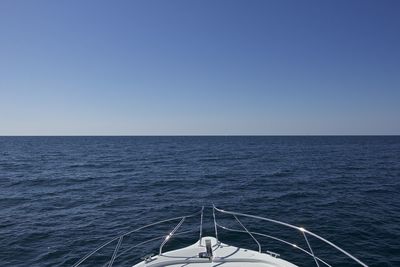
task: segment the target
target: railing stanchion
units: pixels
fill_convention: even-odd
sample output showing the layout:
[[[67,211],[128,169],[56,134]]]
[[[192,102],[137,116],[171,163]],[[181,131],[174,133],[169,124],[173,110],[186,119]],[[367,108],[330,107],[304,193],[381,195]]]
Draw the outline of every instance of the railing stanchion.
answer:
[[[218,233],[216,220],[215,211],[215,206],[213,203],[213,217],[214,223],[215,237],[218,245],[219,240],[218,237]]]
[[[203,215],[204,205],[201,210],[200,226],[200,230],[198,231],[200,231],[199,236],[199,245],[201,245],[202,238],[203,222]]]
[[[310,252],[312,256],[313,257],[315,262],[317,266],[318,267],[319,267],[319,264],[316,258],[311,246],[305,233],[303,228],[301,228],[301,230],[299,231],[301,231],[303,235],[310,250]]]
[[[112,266],[117,255],[117,253],[120,247],[124,236],[120,236],[120,239],[119,237],[118,242],[115,248],[111,259],[109,263],[108,267],[112,267]]]
[[[160,246],[159,251],[159,255],[163,254],[162,253],[162,249],[163,247],[173,235],[179,228],[182,224],[185,221],[186,217],[183,217],[181,220],[169,234],[165,237],[165,239]]]
[[[259,249],[259,253],[261,253],[261,246],[259,242],[253,235],[249,230],[248,232],[248,230],[237,217],[236,215],[233,215],[236,220],[242,227],[253,239],[257,244]]]

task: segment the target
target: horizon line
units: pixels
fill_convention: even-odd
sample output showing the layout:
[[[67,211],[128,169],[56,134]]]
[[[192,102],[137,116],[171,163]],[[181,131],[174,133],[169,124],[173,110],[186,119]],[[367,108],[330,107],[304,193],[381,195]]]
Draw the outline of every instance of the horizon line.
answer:
[[[359,137],[371,137],[378,136],[376,137],[383,136],[381,137],[388,136],[400,136],[400,134],[157,134],[123,135],[107,135],[89,134],[77,135],[73,134],[69,135],[1,135],[0,133],[0,137],[343,137],[347,136],[352,137],[350,136]]]

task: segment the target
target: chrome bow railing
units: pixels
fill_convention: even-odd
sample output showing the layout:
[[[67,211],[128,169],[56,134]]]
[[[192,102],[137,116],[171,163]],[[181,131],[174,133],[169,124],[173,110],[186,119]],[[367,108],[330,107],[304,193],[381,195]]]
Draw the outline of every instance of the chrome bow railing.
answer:
[[[287,223],[272,219],[253,215],[224,210],[220,209],[213,205],[213,214],[215,233],[216,238],[218,241],[218,228],[233,232],[247,233],[254,240],[258,246],[258,250],[261,254],[262,250],[262,247],[259,241],[254,236],[260,236],[275,240],[284,244],[289,245],[299,250],[312,257],[317,267],[320,267],[320,263],[326,266],[333,267],[322,259],[316,256],[313,250],[307,235],[314,237],[332,247],[345,255],[360,265],[365,267],[369,267],[366,264],[338,246],[324,238],[312,232],[307,230],[302,227],[298,227]],[[262,221],[284,226],[288,228],[294,229],[300,232],[305,240],[308,248],[308,250],[288,241],[274,236],[261,233],[257,232],[249,231],[244,225],[237,217],[244,217],[261,220]],[[217,221],[217,216],[216,212],[224,214],[232,215],[239,224],[244,230],[230,228],[220,224]],[[278,255],[279,254],[268,252],[272,254]]]
[[[274,240],[286,245],[288,245],[298,250],[311,257],[314,261],[317,267],[321,264],[325,266],[332,267],[328,262],[315,254],[308,237],[311,236],[334,248],[361,266],[368,267],[366,264],[338,246],[324,238],[312,232],[307,230],[302,227],[298,227],[284,222],[268,218],[220,209],[213,205],[212,209],[213,225],[215,237],[220,245],[218,229],[223,229],[227,231],[239,233],[247,233],[254,241],[258,247],[258,251],[262,254],[262,245],[256,237],[262,237]],[[201,243],[203,232],[203,216],[204,206],[200,211],[187,215],[163,220],[146,225],[135,229],[120,235],[103,244],[93,251],[89,253],[75,263],[72,267],[77,267],[84,263],[102,249],[114,242],[116,243],[113,250],[112,254],[109,259],[102,266],[112,267],[116,259],[130,251],[151,242],[158,240],[162,240],[158,250],[158,255],[162,255],[165,244],[174,236],[180,236],[199,231],[199,245]],[[238,218],[250,218],[286,227],[300,232],[307,245],[307,249],[281,238],[268,234],[252,231]],[[125,237],[132,234],[139,234],[140,231],[154,226],[174,221],[178,221],[175,227],[166,235],[157,236],[140,242],[120,251]],[[220,224],[217,219],[218,214],[222,214],[231,215],[242,229],[236,229]],[[178,231],[187,219],[198,216],[200,214],[200,224],[198,228],[182,231]],[[265,251],[275,257],[280,256],[276,252]],[[267,229],[267,225],[262,224],[262,227]],[[149,258],[148,256],[145,260]]]
[[[133,249],[156,240],[160,240],[164,239],[159,248],[159,255],[162,255],[162,250],[164,246],[173,236],[177,236],[199,231],[200,240],[202,236],[202,231],[203,213],[204,207],[202,207],[200,211],[187,215],[163,220],[152,223],[135,229],[120,235],[104,243],[96,249],[86,255],[74,264],[72,267],[77,267],[79,266],[93,256],[99,251],[105,247],[115,242],[117,243],[114,248],[113,253],[108,261],[102,266],[105,267],[112,267],[116,259],[127,252],[133,250]],[[125,237],[132,234],[136,233],[147,228],[169,222],[178,221],[179,219],[179,223],[175,227],[169,234],[155,237],[146,240],[136,244],[120,252],[121,245]],[[200,225],[199,229],[177,232],[182,225],[185,220],[192,217],[198,216],[200,214]]]

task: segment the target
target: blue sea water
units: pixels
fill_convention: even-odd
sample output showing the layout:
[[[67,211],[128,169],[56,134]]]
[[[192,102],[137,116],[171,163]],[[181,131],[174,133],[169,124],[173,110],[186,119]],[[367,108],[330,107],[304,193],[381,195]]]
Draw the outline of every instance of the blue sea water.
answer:
[[[400,266],[400,136],[363,137],[349,136],[325,137],[236,137],[0,137],[0,266],[70,266],[87,253],[118,234],[157,220],[192,213],[205,206],[205,234],[213,234],[211,208],[212,203],[221,208],[273,218],[304,227],[334,242],[371,266]],[[299,261],[299,266],[312,266],[313,261],[298,254],[294,249],[274,243],[270,240],[262,240],[263,249],[280,253],[282,258]],[[332,249],[310,239],[316,254],[328,257],[332,266],[353,266]],[[248,228],[298,240],[301,236],[276,226],[243,220]],[[156,252],[160,241],[133,250],[113,266],[130,266],[140,257],[150,252]],[[220,231],[220,240],[257,249],[249,236]],[[137,242],[144,240],[156,232],[163,235],[173,228],[173,223],[164,229],[158,228],[134,236]],[[196,234],[192,239],[176,238],[169,248],[196,241]],[[100,255],[98,260],[111,257],[114,244]],[[229,223],[228,218],[221,216],[220,220]],[[192,221],[186,227],[191,227]]]

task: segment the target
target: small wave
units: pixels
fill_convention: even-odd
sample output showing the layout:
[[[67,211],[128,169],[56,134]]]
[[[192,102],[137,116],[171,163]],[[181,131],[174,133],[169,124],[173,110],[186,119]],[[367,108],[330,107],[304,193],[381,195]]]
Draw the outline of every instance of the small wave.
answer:
[[[293,175],[293,171],[288,169],[279,169],[281,170],[277,170],[275,171],[269,172],[262,174],[262,177],[286,177],[291,175],[292,173]]]

